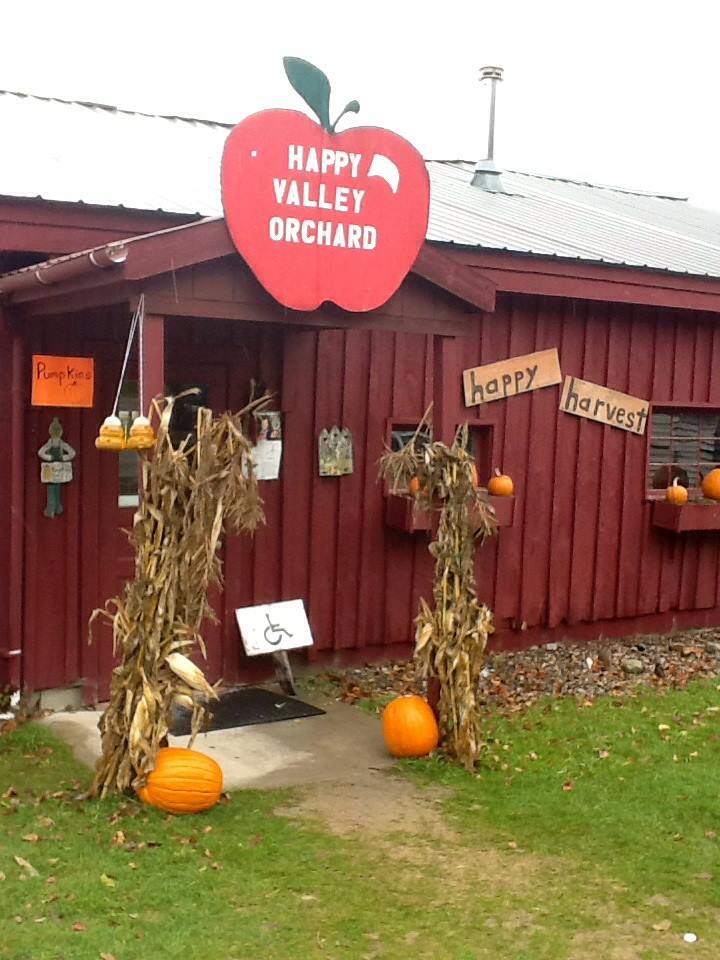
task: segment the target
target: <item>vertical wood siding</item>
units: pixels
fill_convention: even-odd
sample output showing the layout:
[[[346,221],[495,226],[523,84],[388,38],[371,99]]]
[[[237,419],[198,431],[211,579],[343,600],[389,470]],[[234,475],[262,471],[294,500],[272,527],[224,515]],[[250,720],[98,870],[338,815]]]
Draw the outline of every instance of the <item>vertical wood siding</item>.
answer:
[[[492,427],[493,463],[515,477],[515,523],[479,552],[479,594],[496,612],[499,636],[526,642],[543,632],[608,633],[617,620],[643,627],[642,616],[665,614],[651,629],[670,629],[676,616],[719,620],[717,533],[674,536],[653,528],[644,489],[647,439],[559,412],[560,386],[466,410],[462,402],[461,370],[557,345],[563,372],[651,400],[720,403],[720,332],[709,317],[690,312],[516,295],[499,297],[496,314],[468,319],[469,335],[446,343],[445,392],[449,420]],[[216,409],[237,408],[246,402],[251,377],[275,392],[284,416],[282,480],[262,483],[267,523],[253,538],[227,536],[224,546],[226,591],[214,597],[221,622],[206,629],[212,678],[247,679],[256,667],[243,655],[234,617],[235,608],[279,598],[305,598],[317,644],[311,656],[370,656],[411,643],[419,596],[429,594],[432,566],[424,534],[408,535],[385,526],[384,489],[378,481],[378,461],[389,435],[390,419],[416,423],[432,398],[433,339],[419,334],[348,330],[312,331],[260,324],[173,320],[168,326],[168,380],[208,382]],[[75,480],[65,489],[66,515],[58,521],[45,521],[36,455],[54,411],[34,410],[28,414],[25,567],[25,667],[29,687],[60,686],[82,677],[91,685],[108,680],[112,661],[108,631],[102,627],[92,648],[86,645],[86,623],[91,610],[118,589],[124,540],[116,531],[108,491],[116,491],[116,460],[94,450],[94,437],[114,389],[125,318],[37,322],[28,351],[95,355],[100,388],[94,411],[61,411],[68,441],[78,449]],[[351,429],[354,441],[355,473],[342,479],[318,477],[317,433],[336,424]],[[7,460],[0,459],[0,517],[7,517]],[[0,580],[6,584],[7,559],[0,546]],[[8,355],[0,348],[0,376]]]

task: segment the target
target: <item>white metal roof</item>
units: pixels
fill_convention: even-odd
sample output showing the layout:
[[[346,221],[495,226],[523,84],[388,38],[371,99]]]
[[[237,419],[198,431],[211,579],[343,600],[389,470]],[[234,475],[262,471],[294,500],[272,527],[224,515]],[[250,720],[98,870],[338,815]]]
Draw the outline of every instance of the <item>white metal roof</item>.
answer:
[[[30,198],[203,216],[221,216],[219,173],[221,153],[230,125],[186,118],[155,116],[108,107],[0,91],[0,196]],[[463,161],[428,161],[432,187],[428,240],[471,247],[720,277],[720,214],[692,206],[686,200],[521,173],[503,171],[501,193],[472,185],[473,164]]]

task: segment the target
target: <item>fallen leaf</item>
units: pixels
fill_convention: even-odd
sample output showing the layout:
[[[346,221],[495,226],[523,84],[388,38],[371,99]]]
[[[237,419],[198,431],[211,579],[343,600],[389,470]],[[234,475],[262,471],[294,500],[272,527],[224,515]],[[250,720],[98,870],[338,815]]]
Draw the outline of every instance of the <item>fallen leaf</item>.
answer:
[[[37,843],[40,839],[39,835],[35,833],[31,833],[25,835],[22,837],[23,841],[30,843]]]
[[[598,753],[598,757],[601,759],[605,759],[609,757],[610,755],[610,751],[606,750],[600,750]]]
[[[39,822],[41,826],[47,829],[51,829],[55,827],[55,821],[49,817],[43,816],[38,818],[38,822]]]
[[[111,846],[119,846],[123,845],[126,841],[126,836],[122,830],[118,830],[114,835],[111,840]]]
[[[670,920],[664,920],[659,922],[652,925],[652,929],[656,931],[666,931],[670,929],[672,925]]]
[[[564,792],[569,792],[574,790],[575,788],[573,781],[569,780],[564,783],[562,788]]]
[[[6,880],[6,876],[4,872],[0,871],[0,882],[4,881]]]
[[[76,922],[72,924],[71,929],[76,932],[84,932],[87,928],[85,924],[81,922]]]
[[[116,960],[115,956],[112,954],[104,952],[100,952],[100,960]]]
[[[664,724],[658,724],[658,730],[661,731],[666,731],[671,729],[670,725]]]
[[[18,855],[13,858],[17,865],[27,872],[28,875],[32,877],[38,877],[39,875],[38,871],[26,860]]]
[[[111,888],[115,888],[116,884],[115,878],[114,878],[104,873],[100,877],[100,882],[105,886]]]
[[[48,918],[43,916],[43,917],[34,918],[34,923],[39,924],[45,922]]]
[[[714,840],[717,838],[717,833],[713,830],[709,830],[711,831],[706,831],[705,835],[707,839]]]

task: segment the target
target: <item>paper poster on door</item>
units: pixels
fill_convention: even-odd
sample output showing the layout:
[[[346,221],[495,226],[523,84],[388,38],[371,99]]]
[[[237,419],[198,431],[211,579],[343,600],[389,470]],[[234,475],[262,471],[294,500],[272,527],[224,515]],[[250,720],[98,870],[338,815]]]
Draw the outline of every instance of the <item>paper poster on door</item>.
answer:
[[[255,417],[257,422],[256,441],[253,451],[253,458],[255,474],[258,480],[275,480],[279,478],[282,455],[282,414],[278,411],[263,411],[256,412]]]

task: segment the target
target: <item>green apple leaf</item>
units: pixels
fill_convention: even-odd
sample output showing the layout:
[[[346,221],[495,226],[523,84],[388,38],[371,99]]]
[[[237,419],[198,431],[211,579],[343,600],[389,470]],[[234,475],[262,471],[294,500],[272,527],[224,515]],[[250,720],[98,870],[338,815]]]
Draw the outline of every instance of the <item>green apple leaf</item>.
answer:
[[[331,87],[327,76],[318,68],[312,64],[300,58],[292,57],[284,57],[283,62],[286,74],[292,86],[318,117],[320,123],[325,130],[330,130],[329,108]]]

